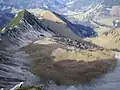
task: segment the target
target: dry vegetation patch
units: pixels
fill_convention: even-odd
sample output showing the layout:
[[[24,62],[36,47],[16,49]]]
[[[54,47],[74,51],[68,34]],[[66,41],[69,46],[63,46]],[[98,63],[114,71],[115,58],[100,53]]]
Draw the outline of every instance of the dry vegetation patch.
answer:
[[[119,49],[120,47],[120,29],[119,28],[115,28],[117,29],[114,29],[108,32],[106,32],[102,35],[98,37],[94,38],[90,38],[86,40],[89,41],[95,44],[103,47],[109,49]]]
[[[101,76],[108,71],[114,68],[116,64],[116,60],[111,59],[112,57],[112,52],[108,50],[101,50],[103,51],[98,50],[94,51],[84,50],[71,49],[70,51],[70,46],[68,50],[67,47],[69,46],[64,46],[56,43],[52,44],[46,44],[48,45],[40,44],[31,44],[21,49],[24,50],[30,54],[30,58],[32,59],[32,72],[36,75],[40,76],[42,80],[46,81],[51,80],[55,81],[55,83],[60,84],[77,84],[81,83],[82,84],[89,83],[90,81],[94,81],[97,77]]]

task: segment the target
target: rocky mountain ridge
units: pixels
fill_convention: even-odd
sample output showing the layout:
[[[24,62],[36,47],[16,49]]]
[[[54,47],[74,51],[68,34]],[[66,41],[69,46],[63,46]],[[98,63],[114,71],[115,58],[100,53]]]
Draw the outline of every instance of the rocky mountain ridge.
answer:
[[[44,18],[48,16],[46,16],[42,19],[39,19],[35,16],[26,10],[22,10],[24,11],[21,11],[17,14],[16,15],[13,20],[9,23],[8,24],[6,27],[1,30],[1,35],[3,39],[14,42],[18,43],[16,42],[27,39],[29,42],[32,39],[36,40],[34,39],[45,36],[59,36],[68,37],[75,40],[80,39],[80,37],[84,37],[88,36],[89,37],[87,34],[89,33],[89,35],[94,35],[94,32],[90,34],[89,32],[91,32],[88,30],[92,30],[91,28],[80,25],[77,25],[77,27],[73,24],[64,18],[62,17],[59,16],[61,15],[54,13],[49,13],[49,15],[54,15],[53,20],[55,17],[60,18],[61,21],[62,19],[62,22],[52,21]],[[84,33],[82,33],[82,30],[86,32]],[[30,35],[33,33],[34,33],[34,35]],[[76,30],[79,28],[79,31]],[[61,23],[64,22],[66,23]],[[81,34],[76,34],[79,33]],[[45,14],[47,15],[47,13]],[[75,32],[76,31],[78,32]]]

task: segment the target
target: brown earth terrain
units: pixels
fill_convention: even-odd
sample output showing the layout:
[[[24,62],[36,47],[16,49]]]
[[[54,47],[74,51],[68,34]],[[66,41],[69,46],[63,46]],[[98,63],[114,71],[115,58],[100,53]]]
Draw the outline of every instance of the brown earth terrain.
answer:
[[[119,51],[120,47],[120,29],[118,28],[116,28],[111,30],[107,32],[106,32],[102,35],[98,37],[92,38],[90,38],[87,40],[95,44],[105,48],[112,49],[118,49]]]
[[[57,84],[59,85],[62,84],[77,84],[81,83],[82,84],[89,83],[96,80],[96,78],[97,78],[103,75],[109,71],[113,70],[113,69],[116,65],[116,60],[112,59],[113,54],[111,51],[107,50],[98,50],[100,49],[93,51],[89,50],[85,50],[81,48],[73,48],[72,46],[68,45],[60,44],[56,42],[56,40],[45,38],[44,39],[37,41],[28,45],[21,49],[27,52],[30,56],[29,58],[32,59],[32,63],[31,61],[32,67],[32,71],[35,75],[40,76],[40,77],[43,81],[47,81],[52,80]]]

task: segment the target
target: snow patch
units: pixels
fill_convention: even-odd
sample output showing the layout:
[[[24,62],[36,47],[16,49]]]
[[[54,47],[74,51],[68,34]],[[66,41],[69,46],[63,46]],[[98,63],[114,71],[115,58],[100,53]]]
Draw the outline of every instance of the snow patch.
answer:
[[[4,27],[1,31],[3,34],[5,30],[5,29]]]
[[[17,17],[19,15],[17,14],[14,16]]]
[[[71,86],[66,90],[79,90],[73,86]]]
[[[3,11],[7,9],[10,9],[12,7],[8,6],[9,7],[3,6],[4,7],[0,10],[4,10]]]
[[[50,8],[46,5],[44,4],[43,3],[43,7],[47,8],[48,9]]]
[[[19,88],[23,85],[23,82],[22,82],[18,84],[11,89],[9,90],[15,90]]]
[[[119,60],[120,60],[120,55],[115,55],[115,58]]]
[[[69,2],[65,5],[71,5],[75,3],[76,1],[77,0]]]

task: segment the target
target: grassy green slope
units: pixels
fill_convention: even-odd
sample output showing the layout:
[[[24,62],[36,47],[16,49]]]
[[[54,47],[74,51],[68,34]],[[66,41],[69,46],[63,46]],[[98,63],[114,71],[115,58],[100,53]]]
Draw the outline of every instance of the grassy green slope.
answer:
[[[24,14],[25,10],[22,11],[20,11],[8,24],[3,28],[4,29],[0,28],[0,32],[3,33],[5,29],[4,28],[10,29],[8,28],[13,28],[18,25],[19,25],[19,23],[22,18],[23,16],[24,18]]]
[[[7,25],[7,28],[12,28],[19,24],[19,23],[21,19],[24,15],[24,10],[22,11],[20,11],[16,17]]]

